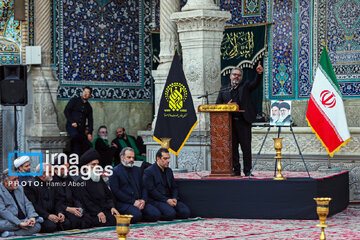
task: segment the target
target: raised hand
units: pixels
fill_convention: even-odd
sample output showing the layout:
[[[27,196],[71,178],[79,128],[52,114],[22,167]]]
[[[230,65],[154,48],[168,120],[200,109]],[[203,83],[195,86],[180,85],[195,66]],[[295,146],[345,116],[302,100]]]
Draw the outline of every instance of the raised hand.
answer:
[[[263,72],[263,67],[261,65],[261,61],[259,61],[258,66],[257,64],[256,70],[258,74],[262,74]]]

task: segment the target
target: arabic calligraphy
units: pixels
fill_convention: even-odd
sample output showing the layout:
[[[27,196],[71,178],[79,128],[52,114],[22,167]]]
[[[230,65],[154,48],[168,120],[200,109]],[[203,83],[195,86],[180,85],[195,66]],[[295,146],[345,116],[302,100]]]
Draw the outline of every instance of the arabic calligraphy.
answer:
[[[244,32],[232,32],[224,33],[223,42],[222,40],[221,49],[222,59],[225,60],[244,58],[247,58],[252,56],[254,49],[254,33],[251,31],[248,31]]]

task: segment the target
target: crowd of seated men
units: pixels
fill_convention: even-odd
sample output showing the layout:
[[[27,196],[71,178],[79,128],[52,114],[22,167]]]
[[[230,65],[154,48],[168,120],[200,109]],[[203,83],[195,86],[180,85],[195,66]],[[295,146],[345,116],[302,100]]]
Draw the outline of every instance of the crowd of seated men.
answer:
[[[18,176],[11,176],[8,169],[4,170],[1,177],[0,192],[0,231],[1,237],[32,235],[39,232],[48,233],[65,230],[107,226],[116,226],[116,219],[114,215],[121,214],[129,214],[133,215],[131,222],[165,220],[169,221],[178,218],[189,218],[190,210],[183,202],[179,201],[178,192],[172,171],[169,167],[170,157],[168,149],[160,148],[156,155],[156,162],[144,170],[134,165],[136,151],[130,147],[123,147],[119,155],[120,163],[113,168],[107,185],[104,181],[99,170],[102,157],[96,149],[88,149],[80,158],[79,165],[87,171],[81,173],[88,177],[79,176],[76,182],[69,172],[69,163],[60,160],[52,165],[46,163],[37,166],[36,171],[40,174],[19,184]],[[23,159],[19,162],[15,160],[16,165],[25,164],[27,159]]]

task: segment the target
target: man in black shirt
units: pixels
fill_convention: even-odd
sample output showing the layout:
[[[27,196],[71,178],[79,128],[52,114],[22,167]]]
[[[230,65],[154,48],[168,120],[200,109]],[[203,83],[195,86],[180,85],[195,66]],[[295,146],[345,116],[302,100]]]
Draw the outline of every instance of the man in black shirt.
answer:
[[[85,212],[82,206],[81,199],[81,190],[78,188],[83,188],[80,186],[76,186],[75,182],[69,174],[69,170],[70,164],[63,160],[65,159],[58,158],[55,162],[55,165],[53,166],[55,174],[52,181],[58,188],[58,193],[55,197],[57,203],[58,201],[60,211],[64,213],[65,217],[70,220],[72,229],[81,229],[88,228],[92,227],[92,220],[89,214]]]
[[[88,100],[91,96],[91,91],[92,91],[90,87],[85,87],[80,98],[76,97],[72,98],[68,103],[64,111],[64,113],[67,119],[66,128],[71,138],[71,143],[72,151],[80,156],[86,151],[87,143],[86,137],[90,142],[92,140],[93,124],[93,115],[92,108]],[[87,137],[85,133],[86,126],[88,126],[88,132]]]
[[[113,143],[111,145],[108,141],[108,136],[107,127],[103,125],[99,127],[98,132],[98,137],[96,137],[93,141],[93,148],[97,150],[101,157],[99,160],[99,165],[103,167],[103,168],[107,165],[115,166],[119,164],[119,161],[117,157],[114,162],[114,157],[117,151],[117,145]]]
[[[245,110],[245,112],[233,113],[232,116],[232,145],[233,163],[234,175],[240,175],[240,170],[239,153],[238,148],[240,144],[243,155],[243,162],[244,166],[243,171],[246,177],[249,175],[252,167],[251,144],[251,124],[255,121],[256,113],[251,100],[251,93],[260,83],[262,79],[263,68],[259,62],[256,69],[257,73],[256,80],[248,81],[243,80],[243,70],[238,68],[232,69],[230,76],[230,84],[222,87],[215,104],[237,104],[241,110]]]
[[[52,166],[48,164],[44,163],[41,176],[34,177],[32,181],[27,184],[25,188],[25,193],[27,197],[33,204],[36,211],[45,221],[41,224],[41,232],[53,232],[57,230],[66,230],[71,229],[71,224],[70,220],[66,218],[64,214],[64,210],[61,206],[61,203],[56,199],[59,194],[59,187],[54,186],[52,174]],[[36,172],[41,172],[41,167],[39,164],[36,169]]]

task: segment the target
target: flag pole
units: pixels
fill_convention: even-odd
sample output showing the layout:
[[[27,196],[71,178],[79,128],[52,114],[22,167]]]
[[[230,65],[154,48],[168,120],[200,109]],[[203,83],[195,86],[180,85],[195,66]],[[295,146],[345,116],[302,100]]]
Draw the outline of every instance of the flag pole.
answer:
[[[178,169],[178,157],[179,156],[175,155],[175,168]]]
[[[331,167],[330,156],[328,154],[328,169],[329,169],[333,168]]]

